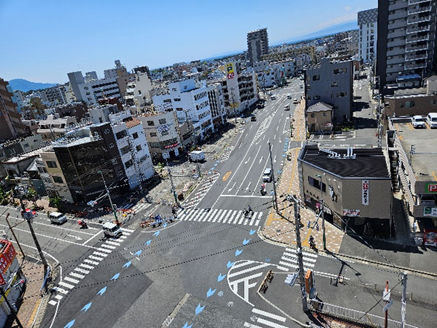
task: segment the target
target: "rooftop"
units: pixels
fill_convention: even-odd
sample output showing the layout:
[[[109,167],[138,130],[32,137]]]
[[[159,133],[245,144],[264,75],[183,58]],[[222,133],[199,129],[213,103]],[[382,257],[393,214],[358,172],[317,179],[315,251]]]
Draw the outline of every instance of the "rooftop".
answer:
[[[129,129],[142,123],[141,122],[141,121],[135,118],[132,118],[134,119],[125,122],[127,128]]]
[[[11,158],[4,162],[2,163],[14,164],[12,163],[17,163],[23,160],[25,160],[29,158],[37,156],[42,152],[46,151],[52,147],[50,146],[46,146],[32,151],[30,152],[24,153],[17,156]]]
[[[356,155],[355,158],[344,158],[347,154],[347,148],[331,149],[327,151],[320,149],[315,145],[307,145],[303,150],[303,152],[299,160],[306,163],[343,178],[371,178],[388,179],[390,178],[386,163],[386,160],[381,148],[353,149],[353,154]],[[340,156],[336,157],[332,156],[332,154],[337,154]]]
[[[316,112],[331,111],[333,108],[334,107],[324,102],[319,102],[313,105],[308,107],[307,112],[307,113]]]
[[[411,154],[411,166],[416,175],[416,179],[424,181],[431,180],[437,180],[437,150],[435,142],[429,142],[432,140],[437,140],[437,129],[414,129],[411,123],[404,120],[393,120],[393,126],[401,143],[402,147],[407,155],[410,156],[411,147],[413,144],[415,149],[414,154]]]

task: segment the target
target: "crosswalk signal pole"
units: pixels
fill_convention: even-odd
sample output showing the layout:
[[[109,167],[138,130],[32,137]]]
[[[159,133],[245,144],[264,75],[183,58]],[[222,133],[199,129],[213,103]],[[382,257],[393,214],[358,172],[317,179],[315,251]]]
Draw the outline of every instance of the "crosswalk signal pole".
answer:
[[[296,232],[296,238],[297,252],[299,271],[299,277],[301,289],[302,308],[305,313],[308,313],[308,307],[306,299],[305,282],[304,274],[303,259],[300,232],[301,224],[300,219],[300,215],[299,200],[293,196],[291,198],[294,203],[295,228]]]

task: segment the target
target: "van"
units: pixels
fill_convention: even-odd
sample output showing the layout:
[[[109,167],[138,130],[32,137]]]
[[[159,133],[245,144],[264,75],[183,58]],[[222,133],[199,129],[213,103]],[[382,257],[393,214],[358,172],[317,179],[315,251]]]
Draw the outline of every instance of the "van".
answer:
[[[103,230],[104,234],[106,237],[110,237],[117,238],[121,236],[122,235],[122,231],[119,226],[115,224],[110,222],[107,222],[102,225]]]
[[[416,115],[411,118],[411,122],[414,128],[426,128],[425,121],[425,120],[422,116],[418,115]]]
[[[50,222],[56,224],[62,224],[66,222],[67,220],[67,216],[66,218],[65,214],[58,212],[51,212],[49,215]]]
[[[263,182],[271,182],[272,180],[272,172],[271,168],[267,168],[264,170],[263,177]]]
[[[430,128],[437,128],[437,113],[429,113],[426,118],[427,124],[428,124]]]

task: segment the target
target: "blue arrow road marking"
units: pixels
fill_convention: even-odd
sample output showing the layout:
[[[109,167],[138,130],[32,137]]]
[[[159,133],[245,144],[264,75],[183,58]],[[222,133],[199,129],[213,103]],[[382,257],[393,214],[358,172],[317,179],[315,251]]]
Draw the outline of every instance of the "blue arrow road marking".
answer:
[[[139,250],[133,254],[136,256],[137,256],[141,255],[142,251],[143,250]]]
[[[223,274],[223,276],[220,272],[217,279],[218,282],[221,282],[226,276],[226,274]]]
[[[79,311],[87,312],[91,306],[92,304],[92,302],[91,302],[87,304]]]
[[[235,263],[234,262],[228,261],[227,266],[228,270],[230,267],[233,267],[231,266]]]
[[[167,227],[167,223],[164,223],[163,226],[163,228],[166,228]]]
[[[249,233],[251,234],[249,235],[253,235],[256,231],[257,230],[253,230],[251,229]]]
[[[182,328],[191,328],[192,326],[193,325],[188,325],[188,322],[186,322]]]
[[[64,326],[64,328],[69,328],[73,327],[74,323],[75,325],[75,320],[73,320],[71,321]]]
[[[244,239],[243,243],[241,244],[246,245],[250,242],[250,239]]]
[[[145,245],[149,246],[151,242],[151,240],[149,240],[145,242]]]
[[[114,281],[118,279],[120,275],[120,273],[118,273],[114,275],[110,280],[114,280]]]
[[[238,248],[235,252],[235,256],[239,256],[243,251],[244,250],[240,250]]]
[[[157,231],[152,235],[157,236],[161,233],[160,232],[159,229],[158,231]]]
[[[201,306],[200,303],[199,303],[196,308],[195,311],[195,315],[198,315],[199,314],[204,310],[205,306]]]
[[[214,294],[216,291],[216,289],[213,289],[213,291],[210,287],[209,290],[208,289],[206,296],[207,294],[207,298],[208,298],[213,295],[214,295]]]
[[[123,266],[123,268],[127,268],[131,265],[131,261],[126,262]]]
[[[104,287],[100,290],[98,291],[97,295],[102,295],[106,292],[107,288],[106,286]]]

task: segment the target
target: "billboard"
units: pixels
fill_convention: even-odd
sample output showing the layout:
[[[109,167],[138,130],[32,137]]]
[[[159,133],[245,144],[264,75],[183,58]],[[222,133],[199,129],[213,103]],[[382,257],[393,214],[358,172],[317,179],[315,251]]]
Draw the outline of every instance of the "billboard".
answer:
[[[230,63],[226,64],[226,69],[227,79],[233,79],[235,75],[235,72],[234,63]]]
[[[362,205],[366,205],[365,206],[369,205],[369,180],[362,180]]]
[[[430,193],[433,194],[437,194],[437,183],[427,183],[425,189],[425,193],[430,194]]]
[[[358,209],[343,209],[343,216],[352,217],[356,217],[360,216],[360,210]]]
[[[0,255],[0,285],[4,284],[5,282],[3,277],[14,260],[16,256],[16,252],[15,249],[10,241],[4,240],[0,240],[0,244],[3,245],[3,248]]]
[[[428,216],[437,217],[437,207],[431,207],[425,206],[424,209],[423,216]]]

